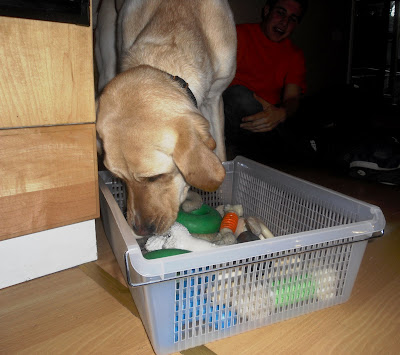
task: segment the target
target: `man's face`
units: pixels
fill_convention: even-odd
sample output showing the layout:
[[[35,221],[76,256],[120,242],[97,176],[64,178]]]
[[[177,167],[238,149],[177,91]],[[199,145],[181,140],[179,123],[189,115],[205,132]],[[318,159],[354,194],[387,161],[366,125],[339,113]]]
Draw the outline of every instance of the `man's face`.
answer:
[[[271,10],[268,5],[264,9],[264,14],[265,18],[262,24],[262,29],[264,33],[271,41],[275,42],[279,42],[290,36],[298,24],[300,18],[302,14],[302,8],[300,4],[294,0],[279,0]]]

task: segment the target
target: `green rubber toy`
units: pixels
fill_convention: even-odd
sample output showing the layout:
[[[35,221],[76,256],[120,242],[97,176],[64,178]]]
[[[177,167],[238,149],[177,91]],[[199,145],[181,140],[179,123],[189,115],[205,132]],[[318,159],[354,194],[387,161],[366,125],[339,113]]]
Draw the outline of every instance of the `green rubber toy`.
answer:
[[[159,249],[161,250],[157,250],[149,252],[145,254],[144,253],[144,258],[149,260],[154,259],[166,257],[171,256],[178,255],[186,253],[188,253],[191,251],[179,249]]]
[[[200,208],[191,212],[185,212],[181,209],[179,210],[177,219],[176,221],[186,227],[190,233],[199,234],[207,234],[216,233],[219,231],[222,218],[217,210],[205,204],[203,204]]]

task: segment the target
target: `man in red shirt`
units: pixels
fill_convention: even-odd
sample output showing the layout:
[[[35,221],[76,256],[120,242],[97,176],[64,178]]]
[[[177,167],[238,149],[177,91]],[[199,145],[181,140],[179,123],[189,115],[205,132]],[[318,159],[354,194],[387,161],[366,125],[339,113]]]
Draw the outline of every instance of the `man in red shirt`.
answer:
[[[225,110],[225,130],[228,160],[240,154],[264,162],[268,162],[268,157],[278,156],[277,150],[281,149],[285,142],[282,124],[297,111],[301,94],[306,91],[304,53],[292,43],[289,37],[302,19],[307,7],[307,0],[268,0],[263,10],[263,21],[259,24],[247,24],[237,25],[238,48],[237,53],[237,68],[236,75],[230,86],[223,95]]]

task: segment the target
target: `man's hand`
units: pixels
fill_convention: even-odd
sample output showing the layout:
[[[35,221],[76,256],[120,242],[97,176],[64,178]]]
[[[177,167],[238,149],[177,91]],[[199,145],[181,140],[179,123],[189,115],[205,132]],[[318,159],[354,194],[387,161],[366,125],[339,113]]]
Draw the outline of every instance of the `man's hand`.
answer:
[[[267,132],[272,130],[281,122],[285,121],[286,117],[286,110],[283,108],[279,108],[269,103],[260,97],[254,94],[254,97],[261,103],[263,107],[263,111],[253,115],[245,117],[242,120],[243,123],[239,126],[242,128],[256,133],[259,132]]]

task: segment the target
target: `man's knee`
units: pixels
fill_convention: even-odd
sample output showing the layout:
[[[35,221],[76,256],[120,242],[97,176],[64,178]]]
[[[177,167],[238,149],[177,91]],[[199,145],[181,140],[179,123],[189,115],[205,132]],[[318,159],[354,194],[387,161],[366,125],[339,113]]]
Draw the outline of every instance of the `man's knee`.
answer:
[[[225,107],[229,109],[235,116],[243,117],[255,114],[259,112],[263,109],[262,105],[254,98],[254,93],[246,87],[241,85],[236,85],[228,88],[223,94],[223,98]]]

